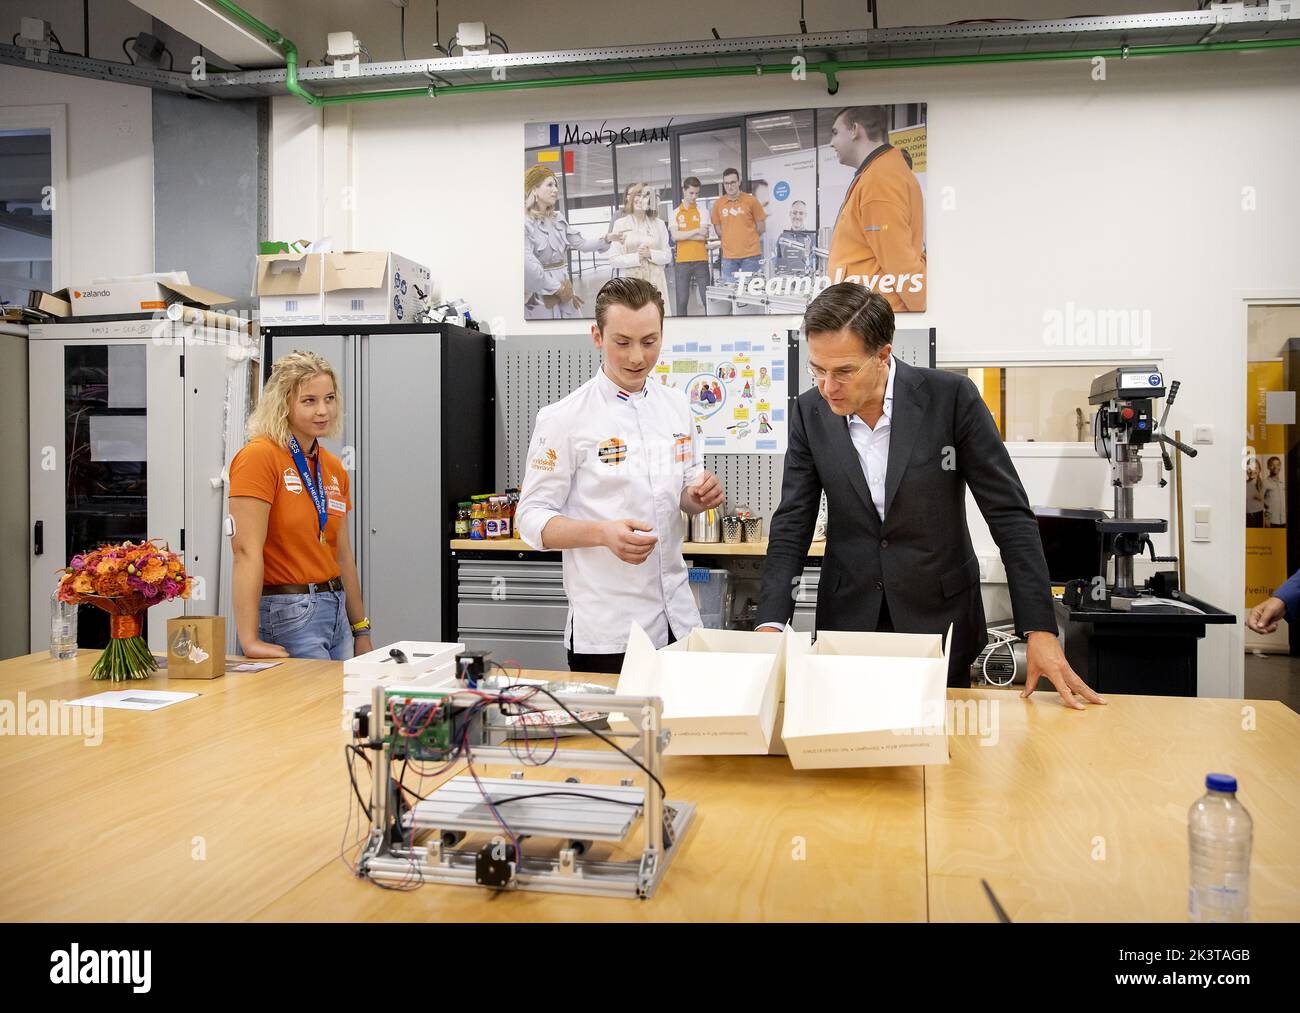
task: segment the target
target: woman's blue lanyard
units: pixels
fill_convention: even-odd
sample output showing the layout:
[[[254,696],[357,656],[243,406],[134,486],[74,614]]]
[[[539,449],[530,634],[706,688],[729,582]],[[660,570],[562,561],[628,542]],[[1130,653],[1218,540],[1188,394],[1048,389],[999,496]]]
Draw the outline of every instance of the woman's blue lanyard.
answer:
[[[327,518],[327,505],[323,488],[323,469],[318,459],[318,479],[314,477],[309,464],[296,437],[290,434],[289,448],[297,468],[308,491],[318,514],[319,532],[319,539],[322,544],[326,542],[325,533]]]

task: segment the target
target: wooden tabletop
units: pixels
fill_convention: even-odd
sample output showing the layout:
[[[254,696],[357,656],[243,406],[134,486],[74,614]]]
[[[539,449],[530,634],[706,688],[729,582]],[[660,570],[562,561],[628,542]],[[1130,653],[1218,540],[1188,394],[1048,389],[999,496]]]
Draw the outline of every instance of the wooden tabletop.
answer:
[[[514,892],[496,895],[470,888],[432,884],[410,893],[387,892],[353,877],[339,859],[349,802],[341,723],[341,663],[294,660],[259,673],[232,673],[212,681],[153,679],[124,688],[193,691],[200,696],[153,713],[106,710],[98,746],[74,736],[0,734],[0,919],[9,920],[798,920],[987,920],[992,913],[978,880],[986,877],[1013,920],[1183,920],[1186,908],[1186,812],[1209,769],[1235,773],[1255,822],[1251,909],[1254,919],[1300,920],[1300,788],[1300,717],[1279,703],[1114,696],[1108,707],[1070,713],[1045,693],[1026,703],[1005,690],[950,691],[964,706],[985,707],[985,731],[996,713],[997,735],[954,735],[949,766],[795,772],[784,757],[664,758],[668,797],[697,803],[697,817],[655,897],[648,902]],[[113,687],[87,678],[95,651],[62,663],[39,654],[0,662],[0,701],[71,700]],[[582,771],[583,782],[611,782],[617,775]],[[559,779],[565,772],[528,769],[527,778]],[[487,775],[505,776],[509,766],[482,766]]]
[[[717,556],[765,556],[767,551],[767,539],[756,542],[743,542],[734,544],[683,542],[682,551],[684,556],[708,555]],[[537,551],[520,538],[487,540],[465,539],[450,539],[450,548],[455,551],[530,552]],[[825,549],[825,541],[818,541],[811,544],[806,554],[810,557],[823,557]]]
[[[341,662],[286,661],[271,669],[200,682],[153,678],[124,688],[193,691],[201,696],[153,713],[105,710],[102,744],[87,747],[79,737],[0,737],[0,920],[349,920],[366,919],[585,920],[925,920],[924,822],[921,769],[795,773],[783,757],[665,758],[663,773],[669,797],[697,803],[696,819],[654,899],[649,902],[522,893],[495,896],[464,887],[431,885],[413,893],[394,893],[353,878],[339,858],[350,799],[343,752]],[[83,652],[75,661],[57,662],[39,654],[0,663],[0,699],[68,700],[114,687],[87,678],[96,652]],[[617,775],[583,771],[583,782],[616,782]],[[565,775],[528,769],[528,779],[560,780]],[[511,767],[475,765],[481,772],[506,777]]]
[[[1186,921],[1188,881],[1188,808],[1203,792],[1207,772],[1231,773],[1239,780],[1238,796],[1254,820],[1249,912],[1254,921],[1300,921],[1300,716],[1280,702],[1110,695],[1107,706],[1072,712],[1039,691],[1029,705],[1007,690],[950,691],[950,697],[989,704],[1000,701],[996,744],[985,746],[979,736],[952,735],[950,764],[925,768],[929,913],[934,921],[995,920],[979,879],[985,878],[1012,921]]]

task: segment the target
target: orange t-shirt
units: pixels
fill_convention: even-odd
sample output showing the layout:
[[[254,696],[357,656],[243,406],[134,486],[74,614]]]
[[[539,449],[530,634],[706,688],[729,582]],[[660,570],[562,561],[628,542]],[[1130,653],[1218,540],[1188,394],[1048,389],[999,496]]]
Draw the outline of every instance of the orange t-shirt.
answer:
[[[707,260],[707,246],[705,240],[679,240],[676,245],[676,261],[680,263],[702,262]],[[700,208],[698,203],[689,208],[684,204],[678,207],[675,213],[675,218],[677,231],[683,232],[699,230],[701,223]]]
[[[762,247],[756,224],[765,220],[767,215],[762,206],[753,195],[742,191],[734,201],[724,196],[714,202],[711,212],[711,223],[719,229],[723,259],[740,259],[761,255]]]
[[[316,508],[287,447],[278,446],[268,438],[258,436],[239,450],[229,468],[229,498],[247,496],[267,502],[271,506],[263,551],[264,585],[319,583],[341,575],[337,558],[339,530],[350,508],[349,479],[339,459],[319,445],[316,457],[307,458],[314,475],[319,467],[328,506],[325,544],[319,541],[319,523]]]

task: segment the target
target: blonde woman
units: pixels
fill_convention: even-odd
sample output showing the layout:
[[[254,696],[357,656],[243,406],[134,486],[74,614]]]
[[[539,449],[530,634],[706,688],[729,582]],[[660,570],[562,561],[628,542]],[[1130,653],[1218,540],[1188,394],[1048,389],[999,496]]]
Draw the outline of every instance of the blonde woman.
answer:
[[[525,172],[525,319],[572,318],[581,316],[582,299],[575,293],[569,274],[569,250],[605,252],[623,236],[615,230],[597,239],[589,239],[568,225],[556,210],[560,197],[559,183],[554,173],[543,165],[534,165]]]
[[[619,269],[622,276],[642,279],[654,285],[663,298],[667,299],[667,280],[665,267],[672,259],[667,226],[657,215],[654,190],[647,184],[638,182],[630,185],[625,192],[624,215],[614,223],[614,231],[624,233],[622,240],[611,245],[610,264]]]
[[[335,372],[326,360],[311,352],[295,351],[277,360],[248,424],[249,442],[238,452],[229,469],[229,510],[233,523],[233,604],[239,641],[245,656],[252,658],[296,657],[338,660],[371,651],[370,630],[348,533],[349,479],[339,459],[320,446],[319,440],[341,434],[342,411]]]

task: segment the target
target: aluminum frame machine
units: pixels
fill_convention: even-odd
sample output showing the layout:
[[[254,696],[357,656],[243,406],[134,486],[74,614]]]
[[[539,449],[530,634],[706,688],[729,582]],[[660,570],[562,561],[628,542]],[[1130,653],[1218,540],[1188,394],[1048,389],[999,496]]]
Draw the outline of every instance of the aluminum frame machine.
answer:
[[[654,894],[683,841],[695,814],[694,803],[666,800],[660,772],[670,733],[662,727],[661,698],[556,692],[524,684],[486,691],[454,681],[437,688],[376,687],[370,704],[353,712],[353,740],[347,747],[353,789],[371,823],[354,872],[379,884],[404,889],[432,882],[505,890],[522,890],[646,899]],[[596,737],[595,748],[563,749],[544,723],[512,733],[526,738],[497,745],[492,716],[562,710]],[[473,769],[476,762],[580,771],[624,771],[618,785],[585,784],[576,775],[553,781],[526,781],[520,769],[507,778],[482,777]],[[595,729],[577,715],[577,711],[624,712],[641,731],[618,732]],[[416,770],[423,779],[453,774],[425,797],[402,782],[410,765],[439,765],[438,771]],[[591,854],[597,844],[635,847],[639,828],[641,848],[632,861],[599,860]],[[372,771],[368,805],[357,782],[355,756],[367,759]]]

